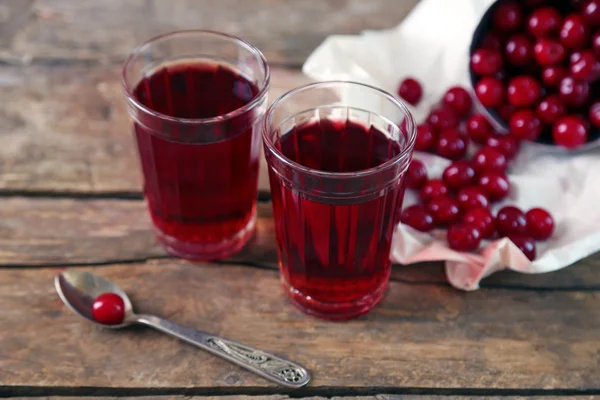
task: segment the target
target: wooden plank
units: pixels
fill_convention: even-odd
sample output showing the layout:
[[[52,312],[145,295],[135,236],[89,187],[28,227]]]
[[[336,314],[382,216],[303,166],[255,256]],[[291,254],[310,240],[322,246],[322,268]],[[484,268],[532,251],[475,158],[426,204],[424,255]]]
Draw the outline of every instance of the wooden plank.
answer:
[[[467,294],[440,286],[418,286],[392,282],[383,302],[367,316],[345,323],[333,323],[306,316],[289,305],[281,290],[277,271],[254,268],[197,264],[167,260],[158,260],[145,264],[133,264],[86,268],[113,280],[129,292],[138,311],[157,314],[183,324],[226,336],[255,347],[271,351],[306,365],[314,373],[313,388],[370,388],[381,393],[392,387],[419,388],[553,389],[600,390],[598,355],[600,344],[600,294],[592,292],[542,292],[503,290],[483,290]],[[60,304],[51,283],[57,268],[0,270],[0,326],[6,327],[0,337],[0,386],[142,388],[275,387],[250,373],[188,345],[147,329],[134,329],[123,332],[105,331],[82,321]]]
[[[145,204],[140,201],[115,200],[55,199],[27,198],[0,198],[0,265],[28,266],[94,264],[128,261],[167,256],[155,241]],[[557,272],[538,275],[529,275],[507,272],[495,274],[483,281],[482,287],[600,290],[600,276],[597,272],[600,265],[600,255],[595,255]],[[229,260],[277,269],[277,250],[270,203],[258,203],[257,233],[248,245]],[[391,279],[412,284],[430,284],[447,285],[441,263],[426,263],[408,266],[395,265]]]
[[[99,66],[11,67],[0,67],[0,99],[7,99],[0,107],[0,190],[30,192],[127,193],[139,193],[141,189],[141,178],[135,141],[131,132],[120,83],[120,68]],[[310,81],[297,71],[274,68],[272,78],[271,101],[293,88]],[[263,161],[258,185],[262,192],[268,192],[268,179],[266,166]]]
[[[382,29],[396,26],[419,0],[371,0],[367,2],[360,0],[332,0],[326,1],[310,0],[225,0],[217,2],[210,0],[130,0],[125,2],[118,0],[93,1],[45,0],[29,1],[3,1],[3,11],[0,15],[0,58],[11,61],[52,60],[80,60],[105,62],[122,61],[133,48],[156,35],[182,29],[207,29],[221,31],[241,37],[260,48],[271,63],[299,64],[330,34],[357,33],[366,29]]]

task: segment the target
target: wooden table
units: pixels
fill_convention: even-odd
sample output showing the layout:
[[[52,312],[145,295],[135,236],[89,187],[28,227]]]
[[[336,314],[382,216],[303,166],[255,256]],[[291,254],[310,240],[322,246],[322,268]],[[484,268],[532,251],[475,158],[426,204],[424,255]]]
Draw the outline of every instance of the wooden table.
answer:
[[[394,27],[417,1],[413,0],[197,0],[103,0],[0,0],[0,397],[133,396],[140,398],[206,399],[212,396],[268,396],[272,399],[318,396],[405,396],[415,400],[436,395],[466,396],[537,396],[600,395],[600,257],[593,256],[557,273],[533,276],[499,273],[484,281],[478,292],[466,293],[449,288],[439,264],[394,267],[391,286],[383,303],[367,316],[348,323],[330,323],[305,316],[289,305],[279,286],[268,186],[262,170],[258,231],[252,243],[233,259],[211,264],[193,264],[168,257],[155,242],[140,191],[140,176],[119,82],[120,67],[127,53],[137,44],[155,34],[182,28],[202,27],[226,31],[248,39],[264,51],[273,66],[271,99],[306,81],[298,70],[305,58],[328,34]],[[65,266],[93,271],[115,280],[132,295],[136,308],[286,356],[308,366],[315,376],[310,386],[298,391],[283,389],[197,349],[147,329],[114,332],[97,329],[79,319],[61,304],[52,286],[53,276]]]

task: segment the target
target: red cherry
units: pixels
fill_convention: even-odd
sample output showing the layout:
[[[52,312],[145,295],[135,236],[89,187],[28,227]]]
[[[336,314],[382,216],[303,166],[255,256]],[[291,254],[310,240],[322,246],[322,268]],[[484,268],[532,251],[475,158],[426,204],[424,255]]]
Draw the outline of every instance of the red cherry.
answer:
[[[595,55],[591,50],[587,50],[582,52],[579,58],[576,62],[571,63],[570,69],[571,75],[574,79],[582,81],[590,82],[594,81],[600,77],[600,61],[597,60]]]
[[[423,185],[420,194],[420,199],[422,203],[426,204],[430,202],[434,198],[439,196],[448,194],[449,191],[447,187],[441,179],[431,179]]]
[[[502,135],[498,135],[490,136],[487,141],[487,146],[494,148],[500,152],[509,160],[513,159],[519,151],[520,145],[519,141],[514,135],[510,134],[506,134]]]
[[[502,54],[498,51],[489,49],[482,48],[476,50],[471,57],[471,67],[476,74],[484,76],[491,76],[495,75],[501,71],[503,64]]]
[[[522,34],[515,34],[509,38],[505,46],[505,51],[506,57],[509,63],[515,66],[523,66],[528,64],[532,61],[532,57],[533,45],[530,39],[526,35]]]
[[[552,88],[558,88],[561,82],[564,78],[568,76],[569,71],[566,67],[560,66],[549,66],[543,69],[542,76],[542,80],[545,86]]]
[[[440,107],[432,110],[428,117],[427,122],[432,126],[435,131],[439,132],[450,129],[455,128],[459,125],[460,121],[459,117],[455,112],[448,108],[444,107]]]
[[[494,31],[488,31],[484,36],[481,42],[481,48],[499,51],[503,48],[503,40],[502,36],[498,33]]]
[[[590,92],[590,85],[586,82],[578,81],[573,78],[568,76],[562,80],[559,89],[559,93],[561,98],[566,105],[577,108],[582,106],[588,101]]]
[[[519,234],[512,234],[508,236],[509,240],[514,243],[527,258],[531,261],[535,260],[536,256],[536,244],[533,238],[525,235]]]
[[[417,134],[414,147],[416,151],[430,151],[434,149],[437,142],[437,138],[436,134],[431,126],[427,124],[422,124],[417,126]]]
[[[460,116],[464,116],[468,115],[471,110],[472,106],[472,100],[470,95],[468,91],[462,87],[457,86],[449,89],[445,94],[443,98],[443,102],[445,106],[451,109]]]
[[[498,150],[488,146],[484,146],[476,152],[472,160],[472,165],[476,172],[476,173],[480,174],[486,171],[493,171],[504,172],[507,167],[507,160],[505,156],[500,152]]]
[[[466,154],[468,142],[463,137],[458,129],[450,129],[442,132],[439,136],[437,147],[437,154],[445,158],[452,160],[457,160],[461,158]]]
[[[551,237],[554,230],[554,221],[550,213],[544,209],[540,208],[533,208],[526,213],[527,227],[528,234],[535,240],[545,240]]]
[[[402,223],[422,232],[427,232],[431,231],[434,227],[434,220],[431,214],[424,205],[417,204],[406,208],[402,211],[400,219]]]
[[[585,47],[589,38],[589,31],[582,15],[574,13],[567,16],[564,21],[559,35],[561,43],[567,48],[572,49],[582,48]]]
[[[439,225],[445,225],[453,223],[457,221],[460,215],[459,203],[448,195],[442,195],[432,199],[428,204],[427,207],[430,213],[433,215],[435,223]]]
[[[497,108],[496,110],[503,120],[508,121],[512,115],[517,109],[518,108],[512,105],[513,104],[505,103],[498,107]]]
[[[581,11],[584,19],[586,20],[587,24],[593,27],[600,27],[600,0],[588,0],[584,5]]]
[[[496,225],[499,235],[503,237],[514,234],[525,234],[527,231],[527,226],[525,214],[518,208],[513,206],[506,206],[499,210],[496,217]]]
[[[560,118],[554,125],[552,131],[554,142],[559,145],[568,149],[574,149],[586,143],[588,134],[588,129],[584,120],[578,116],[568,115]]]
[[[552,125],[557,119],[565,114],[566,108],[561,99],[559,95],[550,95],[543,99],[539,104],[536,110],[536,115],[543,123]]]
[[[542,89],[540,84],[534,77],[523,75],[522,76],[518,76],[510,80],[507,91],[509,103],[517,107],[530,107],[536,104],[540,100]]]
[[[102,324],[111,325],[117,325],[123,322],[125,315],[125,307],[123,299],[117,293],[107,292],[109,293],[104,293],[98,296],[93,303],[92,308],[92,315],[95,321]]]
[[[560,64],[564,60],[566,56],[566,52],[564,46],[559,42],[555,40],[551,39],[539,39],[534,46],[534,56],[537,63],[542,66],[547,66]]]
[[[474,183],[476,178],[474,169],[469,161],[464,160],[453,161],[449,166],[445,168],[442,177],[445,184],[451,190],[459,190],[459,189],[470,185]]]
[[[482,238],[489,238],[493,236],[496,230],[495,225],[495,219],[492,213],[488,208],[474,208],[465,212],[462,219],[462,222],[476,227],[479,231]]]
[[[398,89],[398,95],[410,104],[417,105],[420,101],[422,97],[423,91],[421,84],[417,80],[413,78],[405,78],[401,83]]]
[[[495,9],[492,17],[494,26],[500,31],[507,32],[515,31],[522,26],[524,19],[523,11],[521,5],[516,1],[500,2]]]
[[[541,7],[534,11],[530,16],[528,22],[528,28],[530,33],[537,38],[543,38],[548,37],[558,32],[560,28],[562,20],[561,14],[554,8],[550,7]]]
[[[427,171],[424,163],[417,159],[413,159],[408,169],[406,177],[407,181],[407,187],[414,189],[418,189],[422,187],[428,179],[427,175]]]
[[[594,34],[592,42],[592,48],[594,51],[596,55],[596,56],[600,58],[600,30]]]
[[[469,117],[466,123],[466,130],[468,135],[472,141],[479,144],[483,144],[487,139],[493,132],[493,128],[485,116],[481,114],[474,114]]]
[[[459,223],[450,226],[447,232],[447,240],[450,248],[457,251],[474,251],[479,247],[481,239],[481,235],[478,229],[474,226],[469,224]]]
[[[503,199],[509,194],[510,190],[510,185],[509,181],[507,177],[504,173],[495,171],[487,171],[480,175],[478,184],[487,195],[491,201],[498,201]]]
[[[470,209],[477,208],[481,207],[486,208],[489,206],[490,202],[485,192],[480,187],[474,186],[470,186],[461,189],[457,195],[457,200],[461,210],[466,211]]]
[[[569,61],[572,65],[573,64],[580,60],[582,55],[582,52],[580,51],[573,51],[569,57]]]
[[[493,108],[501,105],[504,100],[504,88],[502,82],[498,79],[490,77],[484,77],[476,84],[475,91],[477,96],[481,103],[484,107]]]
[[[588,116],[591,123],[593,125],[598,128],[600,128],[600,101],[597,101],[590,106],[589,112],[589,116]]]
[[[535,141],[541,133],[543,127],[540,121],[533,111],[526,109],[517,111],[513,114],[509,122],[510,130],[515,136],[521,140]]]

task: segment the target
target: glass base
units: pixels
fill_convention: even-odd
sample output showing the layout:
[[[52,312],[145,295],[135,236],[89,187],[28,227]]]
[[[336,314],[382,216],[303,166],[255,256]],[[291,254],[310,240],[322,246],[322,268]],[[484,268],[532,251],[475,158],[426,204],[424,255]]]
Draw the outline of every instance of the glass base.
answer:
[[[388,284],[388,279],[384,283],[371,293],[357,300],[351,302],[335,303],[328,303],[315,300],[310,297],[305,295],[287,283],[282,276],[282,285],[289,297],[293,305],[301,311],[309,315],[319,318],[332,321],[340,321],[353,319],[367,313],[371,310],[380,302],[384,295]]]
[[[165,234],[155,227],[157,239],[170,255],[192,261],[211,261],[226,258],[241,250],[249,241],[254,233],[256,220],[256,214],[254,214],[246,226],[231,238],[218,243],[206,243],[182,241]]]

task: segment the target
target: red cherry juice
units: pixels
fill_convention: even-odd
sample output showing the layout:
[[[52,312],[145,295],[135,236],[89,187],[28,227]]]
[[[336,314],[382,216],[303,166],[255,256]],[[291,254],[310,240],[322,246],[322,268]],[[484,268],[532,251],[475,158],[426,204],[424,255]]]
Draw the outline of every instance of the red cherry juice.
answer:
[[[293,301],[306,312],[330,319],[346,319],[359,315],[371,309],[383,294],[391,271],[389,255],[393,231],[403,197],[404,179],[382,190],[375,196],[368,199],[346,199],[342,202],[320,198],[313,199],[309,194],[285,186],[270,167],[273,204],[282,274]],[[328,120],[302,125],[283,135],[275,143],[275,147],[291,160],[303,166],[322,171],[338,173],[360,171],[378,166],[395,157],[402,151],[399,144],[375,128],[367,128],[361,124],[349,121],[340,122]],[[340,306],[334,310],[327,306],[321,309],[314,303]],[[370,184],[366,180],[359,185],[366,188]]]
[[[250,236],[254,223],[260,150],[259,119],[250,112],[205,124],[165,123],[164,118],[135,122],[135,131],[144,177],[144,191],[159,238],[172,254],[193,259],[210,259],[222,257],[238,249],[248,239],[239,239],[240,235]],[[246,78],[224,65],[199,62],[165,65],[140,81],[134,91],[135,99],[152,110],[170,117],[193,119],[211,118],[225,115],[248,104],[258,93],[257,87]],[[227,244],[237,239],[239,243],[233,245]]]

